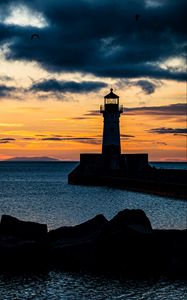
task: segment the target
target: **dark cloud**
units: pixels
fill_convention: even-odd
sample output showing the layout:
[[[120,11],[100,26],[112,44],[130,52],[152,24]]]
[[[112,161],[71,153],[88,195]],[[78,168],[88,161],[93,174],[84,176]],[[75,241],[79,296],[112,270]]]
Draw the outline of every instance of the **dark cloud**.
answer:
[[[174,135],[181,134],[187,134],[187,129],[185,128],[171,128],[162,127],[158,128],[154,128],[147,131],[150,133],[165,134],[176,134]]]
[[[92,137],[69,137],[53,136],[54,137],[49,137],[41,138],[42,141],[55,141],[53,142],[60,141],[74,141],[76,142],[89,144],[96,145],[101,145],[102,140],[102,136]],[[127,140],[131,138],[132,138],[136,137],[132,135],[128,135],[122,134],[121,136],[121,140]]]
[[[159,142],[154,142],[154,144],[156,144],[166,146],[168,144],[165,142],[161,142],[157,141]]]
[[[3,98],[11,96],[11,93],[17,90],[16,89],[15,87],[12,87],[0,84],[0,98]]]
[[[0,140],[5,141],[5,140],[8,141],[13,141],[17,139],[13,138],[1,138]]]
[[[55,137],[64,137],[61,135],[57,134],[53,134],[50,136]],[[72,137],[70,136],[65,136],[68,137]]]
[[[140,115],[155,115],[174,116],[186,116],[187,110],[187,105],[184,103],[176,103],[178,104],[173,104],[161,106],[140,107],[126,108],[124,108],[124,112],[125,114]]]
[[[48,141],[61,141],[68,140],[60,137],[44,137],[46,138],[42,138],[41,140]]]
[[[48,23],[47,27],[37,29],[37,32],[40,36],[40,39],[29,40],[31,35],[36,29],[29,26],[25,27],[0,24],[0,44],[2,45],[8,42],[10,51],[6,53],[7,59],[14,59],[30,61],[36,61],[43,67],[52,72],[63,72],[68,71],[75,72],[90,73],[99,76],[103,76],[125,78],[131,78],[150,77],[160,79],[186,80],[186,72],[179,67],[163,68],[158,64],[173,57],[185,58],[186,48],[186,20],[187,0],[164,0],[158,5],[147,5],[148,1],[144,0],[128,0],[124,1],[118,0],[79,0],[75,1],[69,0],[50,0],[46,1],[36,0],[18,0],[12,2],[17,4],[21,3],[26,5],[35,11],[42,13]],[[6,10],[11,1],[1,1],[0,9],[3,3],[4,14],[8,14]],[[151,85],[145,87],[145,83],[139,82],[145,92],[150,91],[155,88]],[[134,16],[138,12],[141,17],[137,23]]]
[[[162,85],[162,82],[159,80],[148,80],[144,79],[138,80],[134,80],[122,79],[115,85],[119,88],[127,88],[135,86],[140,87],[145,94],[149,95],[154,93],[156,89]]]
[[[120,135],[121,139],[122,140],[126,140],[136,137],[133,135],[122,134]]]
[[[93,145],[101,145],[101,139],[91,138],[93,139],[85,139],[78,141],[81,143]]]
[[[103,82],[87,81],[80,82],[70,81],[60,81],[55,79],[52,79],[48,80],[44,80],[40,82],[34,83],[30,89],[32,91],[59,93],[68,93],[66,92],[75,93],[86,93],[96,91],[107,86],[107,84]]]
[[[15,138],[0,138],[0,144],[5,144],[10,143],[16,140]]]
[[[88,137],[89,138],[79,137],[44,137],[46,138],[42,138],[41,140],[56,141],[60,141],[75,140],[90,140],[94,138]]]
[[[90,118],[86,117],[73,117],[70,119],[75,120],[86,120]]]
[[[183,136],[187,137],[187,133],[185,134],[183,134],[175,133],[174,136]]]
[[[142,88],[142,90],[146,93],[144,94],[149,94],[147,95],[154,93],[157,86],[156,85],[156,84],[150,81],[146,80],[139,80],[135,82],[135,86],[136,85]]]
[[[64,142],[70,141],[74,141],[80,143],[84,143],[88,144],[97,145],[101,144],[101,137],[77,137],[69,136],[53,135],[50,137],[41,137],[46,135],[38,135],[37,134],[38,138],[31,138],[27,137],[21,138],[22,140],[29,141],[34,141],[32,140],[41,141],[57,142],[61,142],[66,141]],[[16,139],[14,138],[0,138],[0,144],[7,144],[16,141]]]
[[[73,141],[81,143],[92,144],[96,144],[94,145],[101,144],[101,139],[97,138],[89,137],[47,137],[40,139],[43,141]]]
[[[83,115],[88,116],[96,116],[101,115],[100,111],[98,110],[91,110],[87,113]]]

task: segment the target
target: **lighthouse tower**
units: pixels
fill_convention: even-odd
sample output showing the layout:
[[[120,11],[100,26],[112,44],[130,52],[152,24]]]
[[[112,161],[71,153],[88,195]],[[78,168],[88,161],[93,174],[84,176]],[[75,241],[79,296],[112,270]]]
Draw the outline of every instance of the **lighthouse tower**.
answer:
[[[104,97],[104,105],[101,104],[100,111],[104,118],[102,148],[102,153],[80,153],[80,164],[68,175],[68,183],[75,184],[85,184],[98,185],[105,184],[113,186],[113,184],[117,186],[122,186],[131,188],[135,187],[140,188],[140,185],[137,180],[137,175],[141,179],[150,167],[148,161],[148,153],[126,154],[121,154],[120,135],[120,116],[123,111],[123,106],[119,105],[119,96],[114,93],[112,87],[109,94]],[[132,185],[128,182],[127,178],[133,179],[133,175],[136,179]]]
[[[120,115],[123,111],[123,107],[119,105],[119,96],[113,93],[113,89],[111,87],[110,92],[110,93],[105,96],[104,99],[104,105],[101,105],[100,110],[100,111],[103,115],[104,119],[103,134],[102,149],[102,153],[103,155],[112,156],[118,156],[121,154],[120,137]]]

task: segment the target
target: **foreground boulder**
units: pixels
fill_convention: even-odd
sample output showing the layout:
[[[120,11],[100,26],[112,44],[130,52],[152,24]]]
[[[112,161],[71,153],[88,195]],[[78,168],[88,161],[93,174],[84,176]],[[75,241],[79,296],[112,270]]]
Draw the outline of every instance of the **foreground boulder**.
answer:
[[[40,244],[34,241],[29,240],[25,240],[15,237],[10,237],[0,236],[0,263],[1,271],[16,271],[20,272],[22,270],[39,269],[44,267],[46,262],[46,249]]]
[[[131,209],[126,209],[124,210],[119,212],[109,223],[110,228],[111,228],[114,230],[121,230],[127,228],[131,228],[135,230],[141,231],[145,233],[152,232],[152,227],[150,221],[143,210],[139,209],[135,209],[129,210]]]
[[[47,235],[47,225],[33,222],[22,221],[14,217],[7,215],[2,215],[1,222],[0,233],[4,235],[7,235],[17,237],[28,240],[33,240],[35,241],[40,240],[46,237]]]
[[[162,259],[162,269],[160,265],[159,271],[161,271],[162,270],[164,274],[168,276],[181,277],[187,277],[187,230],[154,230],[154,237],[156,241],[157,247],[157,257],[159,252],[161,254],[159,255]]]
[[[116,272],[124,273],[129,275],[133,274],[138,276],[139,275],[144,275],[151,272],[155,272],[155,259],[153,259],[154,254],[156,245],[154,240],[153,231],[150,221],[142,210],[130,210],[126,209],[126,210],[120,212],[109,222],[100,235],[97,241],[97,251],[98,263],[102,269],[108,270],[112,270]]]
[[[105,225],[109,222],[108,221],[101,213],[93,218],[85,222],[75,226],[64,226],[57,229],[53,230],[48,233],[48,237],[51,241],[55,241],[60,240],[63,242],[75,241],[76,239],[81,240],[87,239],[93,237],[99,233],[102,229],[104,225]]]
[[[50,243],[49,258],[52,263],[62,267],[73,268],[81,268],[88,269],[96,267],[96,256],[95,251],[96,245],[96,241],[98,237],[102,230],[108,222],[106,218],[102,215],[98,215],[92,219],[85,222],[76,226],[62,227],[53,231],[49,232],[48,236]]]
[[[46,263],[46,247],[47,229],[47,225],[31,222],[22,221],[14,217],[7,215],[3,215],[1,219],[0,228],[0,262],[1,270],[6,270],[4,271],[13,270],[32,269],[40,268],[42,266]]]

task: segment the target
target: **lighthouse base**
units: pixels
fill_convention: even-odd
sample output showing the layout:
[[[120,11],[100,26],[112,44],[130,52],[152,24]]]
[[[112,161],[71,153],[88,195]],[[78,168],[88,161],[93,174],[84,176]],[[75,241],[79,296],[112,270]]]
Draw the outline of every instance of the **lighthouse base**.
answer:
[[[102,182],[102,178],[107,176],[114,177],[128,177],[144,171],[150,167],[148,163],[148,154],[128,154],[114,155],[92,154],[80,154],[80,163],[68,176],[68,184],[82,184],[97,185]]]
[[[187,170],[156,169],[155,167],[151,167],[148,162],[148,154],[132,154],[110,155],[109,156],[100,154],[80,154],[80,163],[68,176],[68,184],[87,185],[92,185],[97,186],[102,185],[143,192],[178,198],[187,199],[187,188],[186,184],[187,174]]]

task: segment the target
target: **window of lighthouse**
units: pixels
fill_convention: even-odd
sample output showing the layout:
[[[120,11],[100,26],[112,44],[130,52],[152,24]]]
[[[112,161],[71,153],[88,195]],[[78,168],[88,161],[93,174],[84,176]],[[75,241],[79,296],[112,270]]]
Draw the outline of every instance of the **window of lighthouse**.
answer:
[[[112,99],[108,98],[110,99],[106,99],[106,104],[117,104],[117,99]]]

